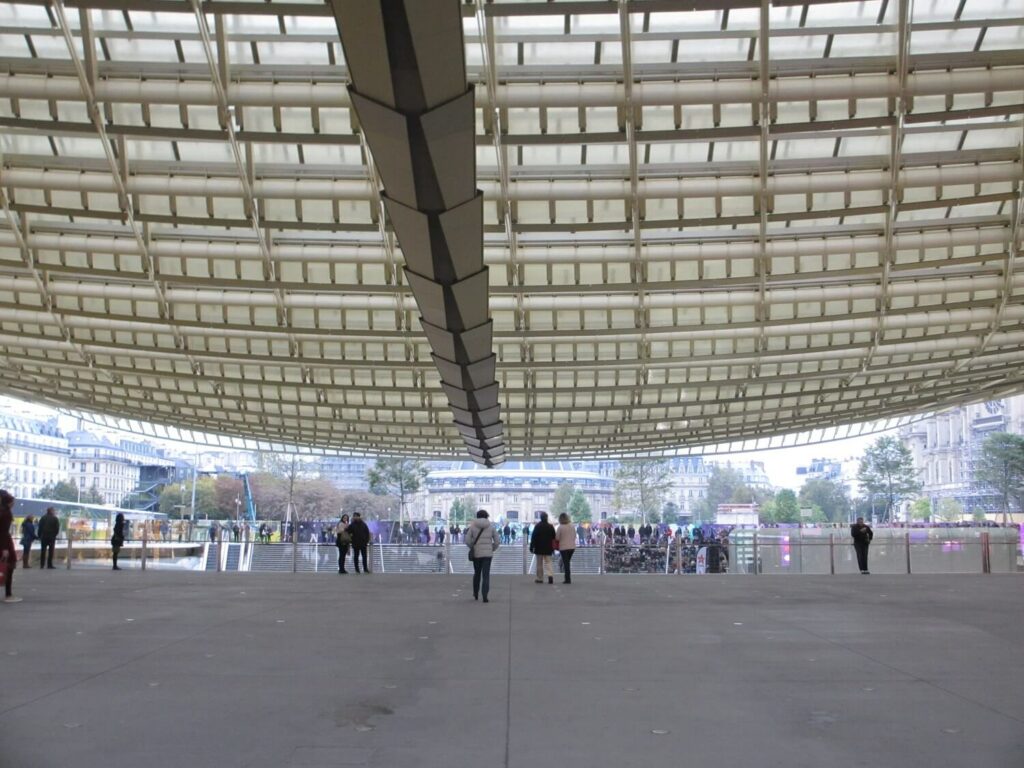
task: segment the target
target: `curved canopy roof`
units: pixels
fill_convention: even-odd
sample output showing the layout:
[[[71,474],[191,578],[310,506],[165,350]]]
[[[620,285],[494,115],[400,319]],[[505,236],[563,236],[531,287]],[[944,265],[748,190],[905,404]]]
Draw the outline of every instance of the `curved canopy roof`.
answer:
[[[483,194],[483,252],[504,446],[513,458],[634,455],[892,417],[1024,388],[1024,272],[1021,268],[1024,86],[1024,9],[1005,0],[868,0],[854,3],[619,0],[500,1],[459,4],[463,32],[454,40],[414,34],[414,46],[461,44],[475,103],[476,184]],[[274,442],[359,451],[463,457],[466,450],[422,324],[423,298],[402,268],[406,259],[380,195],[379,151],[357,117],[335,14],[344,3],[165,0],[32,0],[0,7],[0,392],[95,412]],[[446,58],[419,59],[425,83]]]

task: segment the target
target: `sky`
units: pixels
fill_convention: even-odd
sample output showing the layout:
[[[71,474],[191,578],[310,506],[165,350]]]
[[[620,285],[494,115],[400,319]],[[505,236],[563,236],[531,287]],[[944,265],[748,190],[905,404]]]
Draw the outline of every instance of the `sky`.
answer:
[[[828,459],[855,462],[863,453],[867,446],[884,432],[840,440],[783,448],[739,453],[719,454],[709,457],[712,461],[721,462],[729,461],[734,464],[759,461],[764,463],[766,472],[773,486],[797,489],[803,484],[804,478],[796,474],[796,468],[807,465],[814,459]],[[7,397],[0,395],[0,411],[15,412],[39,418],[57,417],[60,428],[66,432],[76,428],[75,417],[63,415],[51,408]],[[147,441],[162,447],[173,447],[176,452],[188,454],[189,449],[182,444],[145,437]],[[113,430],[103,430],[93,425],[85,425],[88,431],[112,434]],[[119,433],[136,437],[134,433]],[[228,452],[219,447],[218,451]]]

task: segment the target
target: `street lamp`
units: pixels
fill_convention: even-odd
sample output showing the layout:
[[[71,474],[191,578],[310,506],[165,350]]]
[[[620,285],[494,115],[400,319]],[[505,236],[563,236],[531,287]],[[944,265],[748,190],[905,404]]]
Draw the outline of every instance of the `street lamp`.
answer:
[[[236,505],[236,510],[235,521],[237,522],[239,519],[240,508],[241,502],[241,498],[236,495],[235,503]]]

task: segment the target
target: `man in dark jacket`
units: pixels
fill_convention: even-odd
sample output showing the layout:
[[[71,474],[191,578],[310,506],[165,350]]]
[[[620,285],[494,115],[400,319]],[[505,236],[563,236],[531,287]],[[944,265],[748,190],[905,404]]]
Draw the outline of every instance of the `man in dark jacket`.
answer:
[[[38,535],[40,540],[41,550],[40,568],[54,569],[53,560],[56,539],[60,530],[60,522],[53,507],[49,507],[39,522],[38,529]]]
[[[541,512],[539,522],[534,526],[530,542],[530,552],[535,555],[536,563],[536,583],[543,583],[546,569],[548,584],[553,584],[553,570],[551,560],[554,549],[553,543],[556,535],[555,529],[548,521],[548,516],[546,512]]]
[[[363,566],[363,571],[369,573],[367,558],[367,550],[370,539],[370,532],[365,522],[363,521],[359,512],[354,512],[352,521],[348,526],[346,530],[350,534],[353,553],[353,562],[356,573],[360,573],[359,559],[361,555]]]
[[[851,533],[861,575],[862,574],[869,574],[868,565],[868,550],[873,537],[873,531],[864,521],[863,517],[858,517],[856,523],[851,526]]]

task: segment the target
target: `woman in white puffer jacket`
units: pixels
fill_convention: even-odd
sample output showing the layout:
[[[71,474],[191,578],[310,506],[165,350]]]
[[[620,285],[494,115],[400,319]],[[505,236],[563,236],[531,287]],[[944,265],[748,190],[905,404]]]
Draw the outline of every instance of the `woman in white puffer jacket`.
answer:
[[[473,585],[473,594],[475,601],[482,592],[483,603],[489,602],[488,598],[491,562],[494,552],[498,550],[500,545],[500,536],[489,520],[487,511],[481,509],[466,530],[464,540],[472,552],[472,559],[474,568]]]

